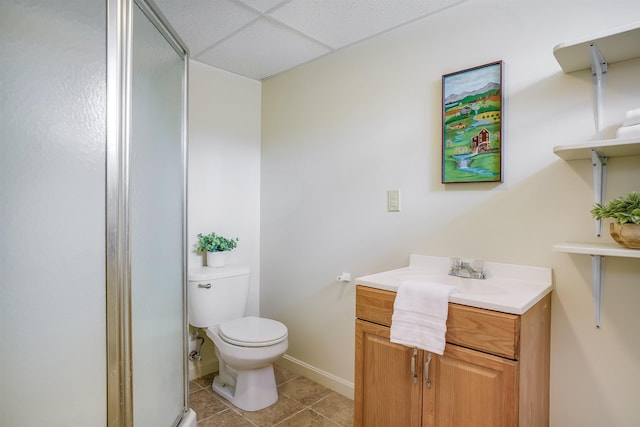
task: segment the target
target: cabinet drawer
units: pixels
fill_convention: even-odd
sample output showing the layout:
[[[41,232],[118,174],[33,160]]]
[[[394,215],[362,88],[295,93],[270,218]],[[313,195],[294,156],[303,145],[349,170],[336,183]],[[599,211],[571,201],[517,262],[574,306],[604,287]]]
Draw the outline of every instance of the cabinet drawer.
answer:
[[[516,360],[519,356],[520,316],[456,304],[449,303],[446,342]],[[366,287],[358,285],[356,289],[356,318],[387,326],[391,326],[391,319],[393,312],[393,304],[396,296],[395,292]]]
[[[360,319],[387,326],[391,326],[391,320],[396,293],[388,291],[356,285],[356,317]]]
[[[515,360],[519,359],[520,325],[520,316],[516,315],[450,303],[448,313],[446,342]]]

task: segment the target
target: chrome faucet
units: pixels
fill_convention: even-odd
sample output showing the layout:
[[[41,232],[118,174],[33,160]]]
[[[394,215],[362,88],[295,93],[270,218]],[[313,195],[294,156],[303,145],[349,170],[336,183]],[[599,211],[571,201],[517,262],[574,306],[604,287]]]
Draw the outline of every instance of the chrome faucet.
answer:
[[[466,262],[459,258],[452,258],[452,264],[448,274],[452,276],[467,278],[482,279],[486,278],[485,272],[483,270],[483,265],[482,261],[478,261]]]

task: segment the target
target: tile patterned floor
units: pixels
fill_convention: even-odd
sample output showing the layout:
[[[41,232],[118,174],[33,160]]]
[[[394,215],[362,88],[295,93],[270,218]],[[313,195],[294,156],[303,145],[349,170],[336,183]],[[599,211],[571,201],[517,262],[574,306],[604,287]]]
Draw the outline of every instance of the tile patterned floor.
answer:
[[[190,406],[197,412],[198,427],[257,427],[303,427],[307,426],[320,427],[353,427],[353,401],[325,387],[282,367],[274,366],[279,398],[275,404],[262,410],[253,412],[246,412],[236,407],[212,391],[211,386],[213,374],[192,380],[189,387],[190,399]]]

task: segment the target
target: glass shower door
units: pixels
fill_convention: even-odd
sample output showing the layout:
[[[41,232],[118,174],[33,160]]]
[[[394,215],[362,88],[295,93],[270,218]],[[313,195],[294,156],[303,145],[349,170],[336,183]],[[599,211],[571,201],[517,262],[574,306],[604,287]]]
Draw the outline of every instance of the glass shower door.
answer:
[[[135,427],[169,426],[176,423],[185,411],[185,374],[184,257],[185,155],[183,147],[185,58],[179,54],[140,7],[136,4],[133,8],[131,96],[131,122],[129,146],[129,227],[133,396],[133,414]]]
[[[0,4],[0,225],[0,426],[71,426],[104,427],[106,418],[105,249],[105,154],[106,6],[102,0],[3,0]]]

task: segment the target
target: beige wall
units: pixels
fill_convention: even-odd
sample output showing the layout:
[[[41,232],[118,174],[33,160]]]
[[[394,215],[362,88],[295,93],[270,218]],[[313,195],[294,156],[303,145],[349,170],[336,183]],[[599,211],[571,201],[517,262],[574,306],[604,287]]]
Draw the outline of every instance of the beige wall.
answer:
[[[196,62],[190,61],[189,100],[189,166],[188,189],[188,262],[190,267],[203,265],[203,256],[195,251],[198,233],[216,232],[225,236],[239,238],[238,247],[230,253],[228,262],[251,266],[252,274],[251,292],[248,307],[248,314],[257,314],[259,309],[259,275],[260,141],[261,82],[235,75],[225,71]]]
[[[591,77],[589,70],[564,75],[551,53],[554,45],[640,20],[638,0],[582,1],[518,1],[474,0],[262,82],[261,243],[261,314],[286,322],[291,337],[287,359],[348,386],[353,379],[354,337],[354,285],[336,283],[336,275],[347,270],[355,277],[407,265],[409,254],[474,257],[492,261],[553,267],[555,286],[552,317],[551,425],[556,426],[640,425],[640,342],[636,328],[640,323],[640,261],[607,257],[602,328],[594,328],[589,256],[553,253],[552,244],[566,240],[597,241],[589,212],[593,203],[590,161],[565,162],[553,154],[553,146],[583,142],[594,138]],[[504,60],[504,184],[441,185],[441,75],[497,60]],[[610,65],[605,105],[606,137],[612,137],[626,110],[640,107],[640,60]],[[639,157],[610,159],[606,197],[611,198],[640,188]],[[400,189],[401,213],[386,213],[386,190]]]

